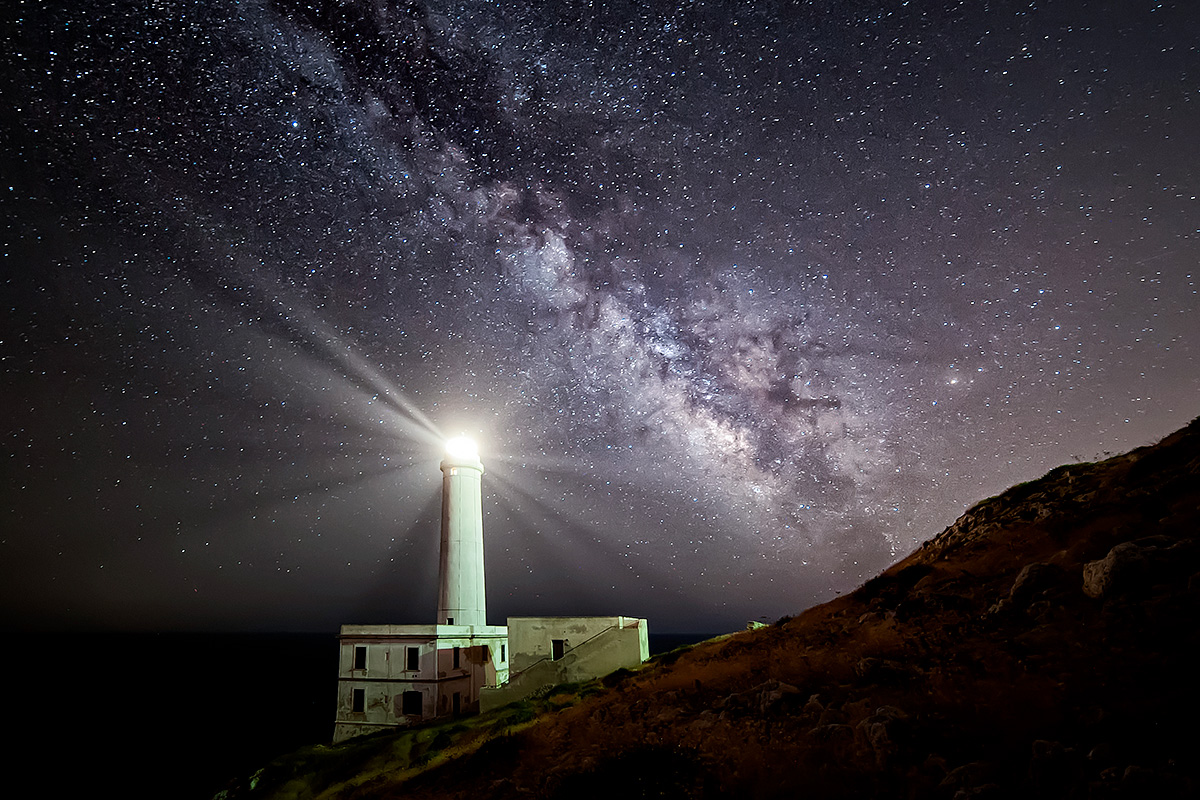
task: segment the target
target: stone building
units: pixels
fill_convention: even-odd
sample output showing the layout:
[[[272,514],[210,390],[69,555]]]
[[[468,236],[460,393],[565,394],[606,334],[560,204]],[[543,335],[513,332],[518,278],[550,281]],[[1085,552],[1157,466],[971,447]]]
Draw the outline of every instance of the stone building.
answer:
[[[340,636],[338,695],[334,742],[388,727],[407,725],[444,716],[478,712],[503,705],[558,683],[596,678],[620,667],[635,667],[648,657],[647,620],[627,617],[531,617],[510,619],[508,627],[487,625],[483,553],[481,481],[484,469],[472,442],[463,438],[450,441],[440,468],[443,473],[438,612],[434,624],[390,625],[342,625]]]
[[[509,644],[511,648],[508,683],[483,687],[480,711],[487,711],[548,689],[558,684],[582,681],[605,675],[617,669],[637,667],[649,657],[647,620],[621,616],[611,617],[509,617],[508,622]]]
[[[503,684],[507,678],[507,630],[500,626],[431,625],[344,625],[340,637],[338,700],[334,742],[386,727],[407,725],[442,716],[478,712],[481,687]]]

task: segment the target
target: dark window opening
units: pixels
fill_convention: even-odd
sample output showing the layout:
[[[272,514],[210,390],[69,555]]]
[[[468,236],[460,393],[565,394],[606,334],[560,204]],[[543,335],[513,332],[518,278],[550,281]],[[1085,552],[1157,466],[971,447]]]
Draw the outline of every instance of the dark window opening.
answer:
[[[423,698],[422,693],[418,691],[405,691],[402,696],[402,713],[407,716],[422,716]]]
[[[460,647],[456,646],[453,649],[453,668],[458,669],[460,666]]]
[[[559,660],[564,656],[565,650],[565,639],[552,639],[552,660]]]
[[[453,714],[457,715],[461,713],[461,697],[460,693],[456,692],[453,695],[452,702]]]
[[[352,712],[361,712],[365,711],[365,689],[357,688],[352,690]]]
[[[486,645],[481,645],[481,659],[482,663],[487,663],[490,659],[490,650],[489,646],[485,644]]]
[[[446,624],[449,625],[453,625],[454,623],[454,618],[452,617],[447,617],[446,620]]]
[[[406,669],[410,671],[415,671],[419,670],[419,648],[415,647],[408,647],[406,650]]]
[[[355,646],[354,653],[354,665],[353,669],[358,670],[362,670],[366,669],[367,663],[367,646]]]
[[[503,663],[506,661],[506,645],[501,643],[500,656],[500,662]]]

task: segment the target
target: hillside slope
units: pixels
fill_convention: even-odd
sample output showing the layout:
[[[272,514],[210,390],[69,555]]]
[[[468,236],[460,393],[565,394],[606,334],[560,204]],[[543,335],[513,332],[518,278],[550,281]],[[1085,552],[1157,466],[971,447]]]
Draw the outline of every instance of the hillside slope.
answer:
[[[711,797],[900,798],[1034,797],[1073,798],[1195,797],[1200,785],[1196,651],[1200,649],[1200,419],[1159,443],[1100,463],[1068,465],[976,505],[926,545],[853,593],[776,625],[676,652],[637,673],[609,678],[614,687],[547,716],[524,731],[492,738],[476,750],[423,772],[325,792],[330,797],[491,798]]]

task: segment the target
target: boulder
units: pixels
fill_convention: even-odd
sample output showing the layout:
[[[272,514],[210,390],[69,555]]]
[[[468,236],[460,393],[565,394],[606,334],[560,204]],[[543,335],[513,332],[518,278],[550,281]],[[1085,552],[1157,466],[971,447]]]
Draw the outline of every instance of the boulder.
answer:
[[[1078,760],[1076,752],[1059,742],[1050,740],[1036,740],[1032,743],[1029,776],[1033,787],[1043,795],[1062,794],[1066,793],[1067,789],[1078,776]]]
[[[1143,583],[1148,566],[1145,549],[1132,542],[1124,542],[1113,547],[1103,559],[1086,563],[1083,568],[1083,590],[1089,597],[1100,598],[1114,594],[1124,593]]]
[[[714,703],[714,708],[743,712],[756,710],[760,713],[764,713],[773,706],[786,698],[797,697],[801,692],[797,687],[777,680],[769,680],[750,689],[730,695]]]
[[[1120,777],[1121,797],[1174,798],[1195,797],[1193,782],[1184,777],[1168,770],[1153,769],[1134,764],[1127,767]]]
[[[883,767],[898,751],[905,734],[908,715],[900,709],[893,706],[883,706],[878,708],[874,714],[861,721],[857,726],[857,730],[867,746],[874,754],[877,765]]]
[[[955,792],[972,789],[994,784],[993,779],[997,770],[994,764],[986,762],[971,762],[962,765],[950,771],[940,783],[939,788],[944,791],[951,791]]]
[[[822,711],[817,724],[824,726],[834,724],[842,724],[847,722],[847,718],[844,712],[830,704]]]
[[[811,730],[811,736],[816,740],[823,743],[844,747],[853,742],[854,736],[854,730],[850,725],[842,724],[827,724],[817,726]]]
[[[998,800],[1004,796],[999,786],[993,783],[978,786],[960,789],[953,795],[953,800]]]
[[[855,675],[862,679],[878,683],[897,683],[908,676],[908,670],[900,663],[893,660],[874,657],[865,657],[856,662],[854,669]]]
[[[1103,559],[1086,563],[1083,572],[1084,590],[1089,596],[1097,598],[1139,591],[1160,584],[1184,584],[1194,572],[1200,551],[1194,538],[1179,538],[1163,535],[1153,535],[1115,545]]]
[[[801,692],[797,687],[783,682],[774,681],[764,684],[759,699],[760,711],[764,713],[784,699],[798,696]]]
[[[1018,574],[1009,592],[1009,600],[1013,606],[1020,608],[1026,606],[1041,593],[1056,586],[1062,577],[1063,571],[1058,565],[1042,562],[1026,564]]]
[[[881,663],[881,659],[873,657],[864,657],[857,662],[854,669],[856,676],[860,678],[867,678],[878,669]]]

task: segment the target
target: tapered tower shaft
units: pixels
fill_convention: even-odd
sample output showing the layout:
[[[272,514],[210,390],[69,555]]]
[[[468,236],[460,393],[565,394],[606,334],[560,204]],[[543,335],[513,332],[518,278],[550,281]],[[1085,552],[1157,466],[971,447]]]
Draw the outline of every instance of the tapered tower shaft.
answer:
[[[484,469],[472,443],[465,440],[454,440],[448,444],[446,456],[440,465],[443,475],[439,583],[438,624],[486,626],[481,479]]]

